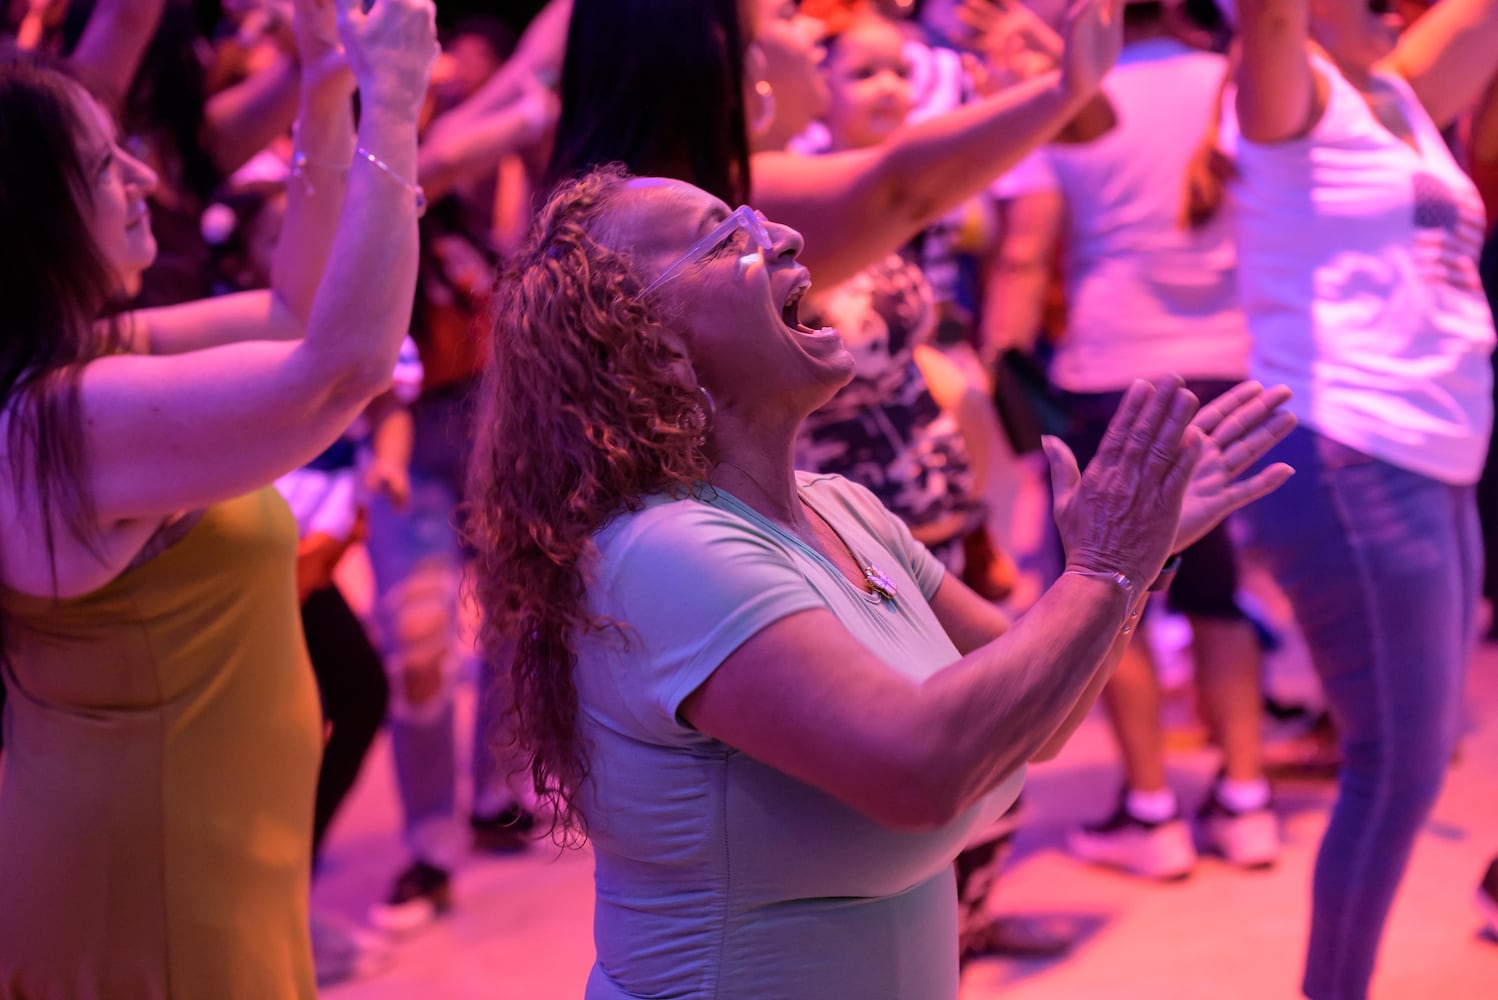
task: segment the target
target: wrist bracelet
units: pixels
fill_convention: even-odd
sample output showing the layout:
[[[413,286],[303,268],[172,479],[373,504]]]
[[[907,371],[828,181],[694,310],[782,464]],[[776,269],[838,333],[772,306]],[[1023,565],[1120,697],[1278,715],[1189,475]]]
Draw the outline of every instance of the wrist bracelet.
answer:
[[[313,167],[335,173],[343,174],[349,171],[350,165],[336,165],[315,160],[309,157],[301,145],[300,132],[300,121],[294,123],[292,128],[293,142],[293,151],[291,165],[291,177],[299,181],[308,197],[317,193],[308,175],[308,168]]]
[[[1133,632],[1139,617],[1139,611],[1135,601],[1135,588],[1132,580],[1124,573],[1117,571],[1092,571],[1076,569],[1065,569],[1062,575],[1071,574],[1091,578],[1105,580],[1118,586],[1126,598],[1126,612],[1120,634],[1127,635]]]
[[[355,151],[355,156],[368,162],[415,196],[416,218],[421,218],[425,213],[427,206],[427,199],[423,189],[420,185],[411,183],[378,157],[360,144]]]
[[[1172,554],[1162,567],[1160,572],[1148,589],[1151,593],[1166,590],[1171,584],[1176,573],[1180,568],[1182,560],[1181,554],[1177,552]]]

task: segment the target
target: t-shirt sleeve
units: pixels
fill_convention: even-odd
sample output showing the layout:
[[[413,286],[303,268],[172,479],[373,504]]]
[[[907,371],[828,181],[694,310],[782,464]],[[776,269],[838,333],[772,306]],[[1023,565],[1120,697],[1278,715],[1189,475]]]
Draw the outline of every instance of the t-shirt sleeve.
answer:
[[[624,633],[608,641],[615,653],[605,658],[612,676],[600,679],[606,703],[595,706],[636,736],[663,744],[690,742],[697,734],[678,715],[681,704],[743,643],[773,623],[794,613],[826,606],[781,545],[733,515],[685,500],[648,510],[602,549],[604,569],[593,586],[601,588],[594,609],[622,624]]]

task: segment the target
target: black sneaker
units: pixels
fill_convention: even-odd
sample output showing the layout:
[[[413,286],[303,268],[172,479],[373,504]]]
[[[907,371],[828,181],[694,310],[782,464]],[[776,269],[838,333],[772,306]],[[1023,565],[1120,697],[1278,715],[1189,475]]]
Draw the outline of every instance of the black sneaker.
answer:
[[[1070,852],[1081,860],[1126,872],[1140,877],[1165,881],[1184,879],[1193,871],[1197,858],[1189,828],[1179,814],[1158,822],[1145,821],[1130,814],[1124,797],[1113,815],[1102,823],[1085,825],[1069,832],[1066,843]]]
[[[408,934],[426,926],[451,908],[450,872],[418,859],[398,876],[385,902],[374,907],[370,916],[371,923],[380,929],[394,935]]]
[[[1477,888],[1476,899],[1477,905],[1486,920],[1488,936],[1498,939],[1498,857],[1494,857]]]
[[[531,842],[536,825],[536,816],[517,804],[513,803],[494,815],[483,816],[476,814],[469,817],[474,849],[488,854],[507,855],[524,851]]]

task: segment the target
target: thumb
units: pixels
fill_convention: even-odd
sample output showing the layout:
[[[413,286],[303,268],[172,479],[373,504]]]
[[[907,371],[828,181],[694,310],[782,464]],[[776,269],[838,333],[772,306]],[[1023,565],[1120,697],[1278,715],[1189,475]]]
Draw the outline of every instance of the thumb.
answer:
[[[1081,475],[1077,461],[1071,449],[1059,438],[1049,435],[1043,435],[1041,439],[1042,447],[1049,465],[1054,495],[1059,502],[1072,493],[1080,481]]]

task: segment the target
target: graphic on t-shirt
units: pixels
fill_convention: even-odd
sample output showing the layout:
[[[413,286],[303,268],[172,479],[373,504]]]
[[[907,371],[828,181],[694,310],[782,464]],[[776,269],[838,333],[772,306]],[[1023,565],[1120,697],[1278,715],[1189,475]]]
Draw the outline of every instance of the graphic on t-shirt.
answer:
[[[1484,231],[1483,218],[1480,208],[1461,198],[1436,176],[1426,173],[1418,173],[1413,176],[1415,227],[1414,263],[1418,273],[1427,282],[1452,286],[1467,291],[1482,291],[1476,263],[1480,254]]]

